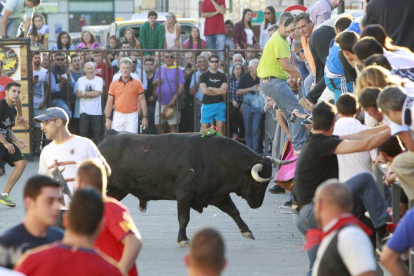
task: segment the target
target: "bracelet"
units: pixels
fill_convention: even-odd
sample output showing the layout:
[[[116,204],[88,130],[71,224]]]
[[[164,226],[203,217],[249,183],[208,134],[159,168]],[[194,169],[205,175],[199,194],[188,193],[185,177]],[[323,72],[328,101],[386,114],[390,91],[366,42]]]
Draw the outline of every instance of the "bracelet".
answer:
[[[105,118],[111,120],[111,118],[109,117],[107,117]]]
[[[149,117],[145,115],[141,116],[144,118],[148,118]]]

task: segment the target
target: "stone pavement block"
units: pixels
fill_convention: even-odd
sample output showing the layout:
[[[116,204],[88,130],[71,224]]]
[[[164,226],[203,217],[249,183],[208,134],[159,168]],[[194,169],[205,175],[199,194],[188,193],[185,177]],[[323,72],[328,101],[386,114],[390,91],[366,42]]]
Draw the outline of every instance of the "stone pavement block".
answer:
[[[228,276],[248,276],[252,275],[275,276],[298,276],[307,274],[308,260],[306,254],[302,249],[303,239],[293,223],[292,214],[284,214],[280,211],[291,211],[291,209],[278,209],[288,199],[288,195],[274,195],[267,192],[262,206],[258,209],[251,209],[245,200],[233,194],[232,197],[243,218],[257,240],[250,240],[243,237],[234,221],[229,216],[212,205],[205,209],[202,214],[191,209],[191,219],[187,229],[187,236],[191,239],[197,231],[205,227],[213,227],[221,233],[225,241],[228,264],[223,275]],[[188,248],[180,248],[177,242],[178,225],[176,201],[149,201],[146,213],[140,212],[138,208],[139,201],[134,197],[129,195],[121,202],[128,207],[135,222],[143,237],[143,247],[137,262],[140,275],[187,275],[183,259],[184,255],[188,252]],[[22,177],[12,191],[11,195],[18,207],[12,208],[0,205],[0,233],[23,220],[24,214],[22,191],[25,180],[36,173],[38,169],[38,162],[29,162]],[[7,175],[0,177],[0,187],[4,187],[12,168],[6,167]]]

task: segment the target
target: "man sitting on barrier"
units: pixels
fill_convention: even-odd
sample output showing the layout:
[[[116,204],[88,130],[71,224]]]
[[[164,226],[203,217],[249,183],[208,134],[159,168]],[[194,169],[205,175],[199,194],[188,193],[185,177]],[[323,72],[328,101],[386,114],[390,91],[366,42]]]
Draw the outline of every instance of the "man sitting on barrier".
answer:
[[[3,8],[3,10],[1,13],[1,27],[0,38],[16,38],[20,36],[21,26],[24,20],[24,37],[27,37],[30,28],[32,16],[33,16],[35,9],[38,6],[42,3],[42,0],[8,0]]]

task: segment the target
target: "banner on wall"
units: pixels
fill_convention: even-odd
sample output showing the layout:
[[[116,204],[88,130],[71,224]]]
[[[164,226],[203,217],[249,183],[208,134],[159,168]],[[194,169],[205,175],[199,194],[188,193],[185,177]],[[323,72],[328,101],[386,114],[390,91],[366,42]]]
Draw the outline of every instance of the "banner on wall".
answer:
[[[20,46],[8,46],[4,47],[0,47],[0,58],[3,62],[3,74],[8,76],[14,80],[16,81],[20,81],[21,79],[21,65],[20,50]]]

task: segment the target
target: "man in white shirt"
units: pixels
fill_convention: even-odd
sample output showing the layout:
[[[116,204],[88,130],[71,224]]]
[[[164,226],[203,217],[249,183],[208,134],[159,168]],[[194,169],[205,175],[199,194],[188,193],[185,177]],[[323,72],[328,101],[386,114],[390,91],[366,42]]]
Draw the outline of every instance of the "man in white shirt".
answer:
[[[84,67],[85,76],[78,79],[78,91],[75,93],[78,98],[80,98],[80,111],[79,132],[80,136],[86,137],[88,136],[90,125],[92,128],[96,145],[103,139],[103,126],[102,115],[101,96],[103,89],[103,79],[99,77],[94,75],[95,68],[92,62],[87,62]]]
[[[342,136],[358,133],[369,128],[356,119],[355,118],[359,112],[360,109],[357,98],[354,94],[344,93],[338,99],[336,105],[339,119],[335,124],[333,135]],[[372,163],[375,159],[376,155],[376,150],[361,152],[349,154],[337,154],[339,170],[339,180],[343,182],[360,173],[365,172],[373,173],[372,167]]]
[[[105,160],[101,155],[94,143],[88,139],[79,136],[73,135],[68,131],[68,123],[69,119],[65,111],[62,108],[54,107],[46,109],[45,113],[34,118],[34,122],[40,122],[42,131],[45,133],[46,138],[53,141],[44,148],[40,156],[38,173],[44,175],[57,179],[62,177],[67,184],[70,192],[64,193],[64,202],[65,206],[69,206],[71,196],[74,192],[75,182],[74,182],[77,172],[77,168],[76,164],[85,159],[93,158],[97,157],[101,159],[103,163],[107,165]]]
[[[410,133],[414,131],[414,97],[407,95],[403,89],[403,88],[396,86],[387,86],[379,95],[377,100],[378,106],[385,115],[394,123],[404,126],[409,127],[410,132],[407,132],[403,136],[399,134],[399,137],[406,147],[408,151],[397,156],[393,162],[392,167],[399,180],[404,191],[410,201],[414,201],[414,140]]]
[[[49,87],[47,81],[47,73],[48,71],[44,68],[40,66],[42,59],[42,55],[38,52],[32,52],[32,57],[33,79],[33,97],[34,117],[38,116],[44,113],[46,109],[46,103],[49,97],[48,98],[49,91]],[[35,143],[35,154],[40,156],[40,144],[41,134],[40,123],[35,123],[34,133]]]
[[[376,276],[376,262],[373,254],[374,250],[370,240],[366,232],[372,231],[350,213],[352,206],[352,198],[350,189],[345,184],[341,183],[336,179],[330,179],[321,184],[316,191],[314,202],[314,211],[317,222],[322,231],[317,231],[319,235],[312,235],[312,238],[318,237],[318,243],[322,237],[319,247],[313,269],[312,276],[339,275],[368,276]],[[311,238],[309,241],[316,240]]]

